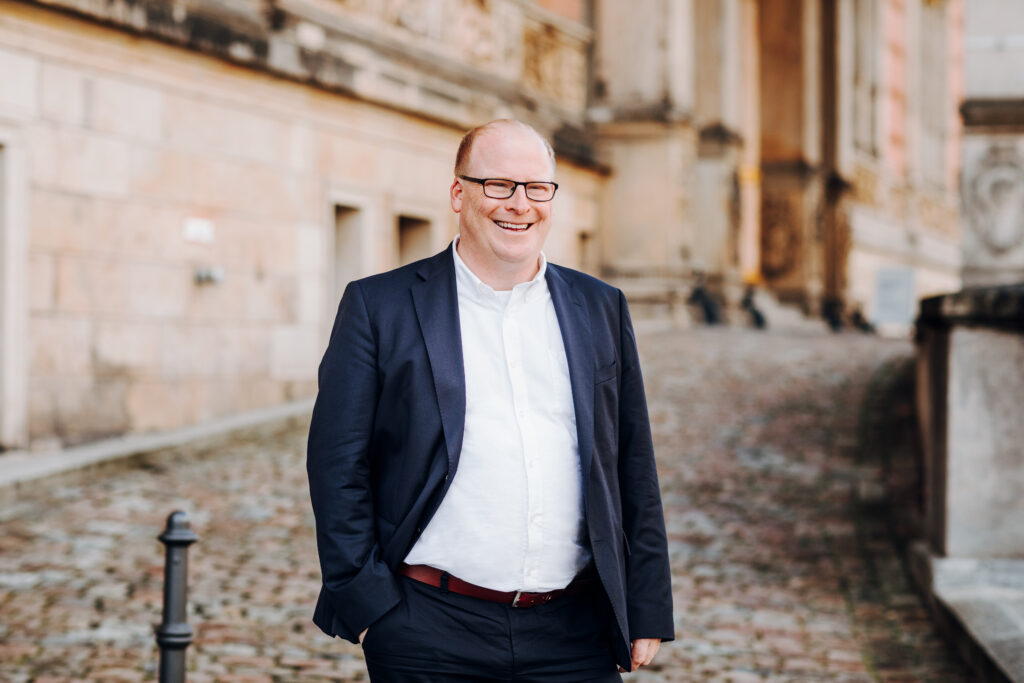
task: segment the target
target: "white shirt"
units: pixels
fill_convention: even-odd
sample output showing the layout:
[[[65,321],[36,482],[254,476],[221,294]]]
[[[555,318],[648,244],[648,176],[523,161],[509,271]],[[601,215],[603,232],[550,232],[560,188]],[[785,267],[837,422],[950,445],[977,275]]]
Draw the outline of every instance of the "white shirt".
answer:
[[[564,588],[590,560],[590,551],[583,539],[582,483],[575,415],[564,344],[545,277],[547,262],[542,253],[538,275],[508,291],[494,291],[471,272],[455,250],[458,237],[453,244],[466,388],[466,414],[463,444],[456,475],[438,509],[404,561],[433,566],[463,580],[495,590],[541,592]]]

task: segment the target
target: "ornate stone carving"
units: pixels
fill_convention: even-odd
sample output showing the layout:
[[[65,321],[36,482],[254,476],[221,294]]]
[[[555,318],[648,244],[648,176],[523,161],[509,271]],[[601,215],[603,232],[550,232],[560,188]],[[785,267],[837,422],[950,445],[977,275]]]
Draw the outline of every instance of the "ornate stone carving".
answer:
[[[762,271],[767,279],[777,279],[792,271],[797,261],[800,243],[797,231],[797,219],[790,200],[784,197],[773,197],[765,196],[762,206]]]
[[[583,107],[585,103],[585,86],[586,80],[584,55],[581,51],[564,42],[559,34],[551,26],[528,26],[524,33],[523,80],[526,85],[573,108]]]
[[[386,0],[382,5],[385,20],[389,22],[414,33],[426,36],[433,33],[432,28],[435,23],[434,15],[438,8],[436,2],[431,0]]]
[[[500,35],[490,3],[485,0],[462,0],[454,13],[446,18],[452,22],[453,30],[449,34],[449,38],[455,40],[461,58],[478,68],[491,66],[501,53],[501,45],[504,41],[504,37]]]
[[[860,164],[855,167],[853,178],[853,197],[858,203],[873,206],[878,206],[879,202],[878,197],[880,184],[878,175],[876,171]]]
[[[1003,144],[992,144],[977,165],[973,175],[965,184],[964,195],[966,212],[972,228],[978,240],[994,255],[1001,255],[1024,243],[1024,158],[1015,146]]]

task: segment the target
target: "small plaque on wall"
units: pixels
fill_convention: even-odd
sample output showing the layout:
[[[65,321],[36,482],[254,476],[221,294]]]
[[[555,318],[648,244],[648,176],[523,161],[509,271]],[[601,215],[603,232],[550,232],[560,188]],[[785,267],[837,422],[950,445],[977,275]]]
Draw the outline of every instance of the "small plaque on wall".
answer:
[[[916,306],[914,284],[914,272],[911,268],[903,267],[885,267],[878,270],[876,274],[876,299],[874,323],[884,325],[892,324],[903,325],[908,325],[913,322]]]
[[[208,244],[213,243],[215,238],[215,227],[213,221],[205,218],[189,217],[185,219],[183,226],[183,236],[186,241],[190,242]]]

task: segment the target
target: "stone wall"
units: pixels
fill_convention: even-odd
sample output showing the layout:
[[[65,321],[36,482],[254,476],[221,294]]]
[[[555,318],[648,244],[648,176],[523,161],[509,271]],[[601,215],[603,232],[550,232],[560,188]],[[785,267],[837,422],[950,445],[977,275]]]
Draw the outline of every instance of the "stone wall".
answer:
[[[26,4],[4,3],[0,12],[0,161],[6,182],[0,204],[22,202],[27,210],[4,230],[24,236],[26,264],[20,302],[26,311],[25,390],[10,400],[23,403],[26,422],[21,441],[70,443],[112,434],[166,429],[315,394],[315,374],[342,287],[349,279],[390,268],[446,245],[458,226],[448,204],[452,160],[462,129],[375,103],[309,87],[293,79],[176,46]],[[580,232],[597,235],[603,174],[565,159],[559,166],[560,195],[548,255],[572,267],[582,259]],[[449,121],[501,113],[448,101]],[[80,3],[82,11],[127,12],[128,4]],[[519,20],[527,29],[534,20],[524,13]],[[495,56],[493,69],[510,68]],[[5,336],[5,350],[19,342]],[[131,12],[110,22],[133,20]]]

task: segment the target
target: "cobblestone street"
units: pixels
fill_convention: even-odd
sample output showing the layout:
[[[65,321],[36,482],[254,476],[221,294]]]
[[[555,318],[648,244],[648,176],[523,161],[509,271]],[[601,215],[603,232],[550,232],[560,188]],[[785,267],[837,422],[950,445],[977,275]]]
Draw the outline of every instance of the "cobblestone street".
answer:
[[[641,341],[672,555],[677,639],[664,645],[653,667],[625,678],[636,681],[969,681],[969,677],[936,632],[904,572],[887,517],[863,504],[881,480],[881,463],[864,444],[886,442],[863,434],[862,406],[879,371],[912,354],[911,344],[851,334],[800,336],[727,329],[645,334]],[[145,466],[92,477],[86,485],[63,485],[0,509],[0,680],[8,683],[154,680],[158,657],[151,628],[159,621],[164,547],[156,540],[169,511],[188,510],[200,540],[190,551],[190,620],[197,637],[188,654],[191,682],[365,681],[360,648],[322,635],[310,621],[319,581],[304,465],[305,427],[300,425],[277,433],[242,433],[216,448],[183,449],[147,459]]]

